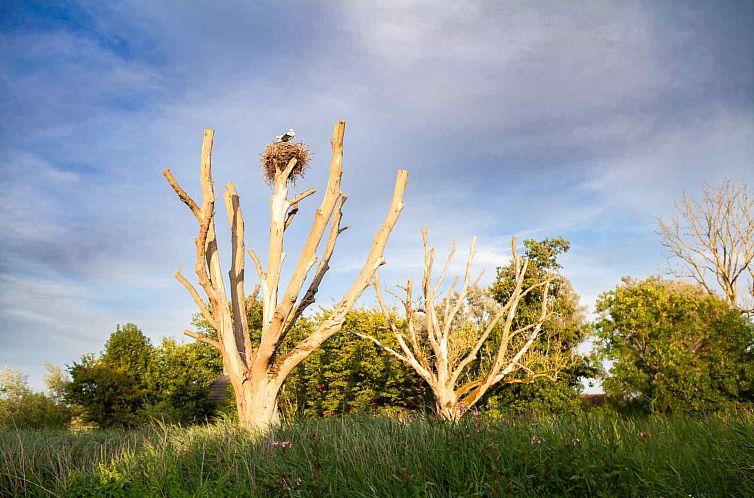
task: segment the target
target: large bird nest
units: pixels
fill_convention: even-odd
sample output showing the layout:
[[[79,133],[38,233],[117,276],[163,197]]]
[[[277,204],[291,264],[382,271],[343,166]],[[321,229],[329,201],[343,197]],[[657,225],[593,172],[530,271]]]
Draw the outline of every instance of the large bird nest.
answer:
[[[271,184],[274,183],[275,175],[277,171],[283,171],[287,166],[290,160],[295,158],[297,161],[288,179],[294,182],[297,178],[302,177],[309,163],[311,156],[307,145],[303,143],[279,142],[267,146],[261,156],[263,175],[266,181]]]

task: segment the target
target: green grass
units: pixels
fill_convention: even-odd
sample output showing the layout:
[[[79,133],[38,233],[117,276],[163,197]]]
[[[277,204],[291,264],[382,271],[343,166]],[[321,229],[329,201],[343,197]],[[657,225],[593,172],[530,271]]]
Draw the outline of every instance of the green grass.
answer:
[[[136,431],[95,431],[82,433],[3,430],[0,434],[0,496],[319,496],[354,497],[503,496],[754,496],[754,420],[750,417],[722,418],[619,418],[603,416],[586,416],[564,419],[550,418],[533,421],[467,421],[454,425],[422,418],[405,422],[388,418],[307,419],[260,436],[237,429],[231,423],[183,428],[156,425]],[[291,441],[291,448],[279,443]]]

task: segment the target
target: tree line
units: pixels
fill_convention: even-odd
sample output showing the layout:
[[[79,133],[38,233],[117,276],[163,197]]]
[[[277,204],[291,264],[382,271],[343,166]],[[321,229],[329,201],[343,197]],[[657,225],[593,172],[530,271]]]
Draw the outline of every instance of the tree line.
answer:
[[[384,289],[401,303],[400,307],[387,306],[378,272],[388,238],[402,211],[408,172],[399,170],[389,208],[356,279],[335,306],[307,315],[328,269],[339,235],[349,227],[341,225],[346,194],[342,192],[344,121],[334,127],[329,175],[324,194],[287,284],[281,280],[286,234],[305,200],[317,191],[313,187],[289,198],[291,184],[303,177],[310,157],[306,144],[284,141],[268,145],[262,157],[264,177],[271,188],[267,261],[245,244],[245,230],[239,195],[231,182],[227,184],[223,197],[231,234],[228,285],[219,254],[216,225],[216,197],[212,169],[213,130],[205,129],[200,164],[201,197],[196,200],[183,189],[168,168],[162,174],[198,223],[195,272],[198,288],[179,271],[175,275],[199,308],[194,329],[183,332],[199,342],[189,347],[167,340],[155,348],[135,324],[118,327],[100,355],[86,355],[68,368],[72,379],[65,387],[64,401],[81,408],[81,418],[101,426],[138,424],[147,414],[184,422],[204,419],[215,410],[205,395],[209,379],[223,372],[217,383],[229,383],[240,426],[265,429],[285,416],[383,410],[426,409],[451,422],[470,413],[479,416],[481,406],[505,412],[570,409],[579,404],[578,387],[584,377],[603,377],[606,392],[616,406],[648,411],[703,411],[734,408],[751,401],[752,314],[754,297],[754,202],[745,187],[726,182],[718,191],[706,186],[702,203],[685,198],[678,217],[668,223],[658,220],[666,249],[682,263],[675,275],[697,281],[694,285],[656,278],[627,280],[598,299],[599,320],[587,325],[570,283],[563,277],[558,257],[570,247],[566,239],[526,240],[522,253],[514,236],[510,263],[499,268],[493,286],[483,289],[473,269],[476,239],[472,237],[464,272],[455,278],[447,274],[456,252],[455,242],[444,265],[435,267],[436,252],[423,229],[424,256],[422,280]],[[353,309],[357,300],[370,286],[376,291],[377,309]],[[245,289],[247,252],[259,281],[249,295]],[[592,333],[598,348],[590,357],[581,356],[576,348]],[[602,371],[605,360],[613,365],[608,373]]]
[[[245,228],[238,194],[233,183],[227,183],[224,198],[231,233],[230,244],[229,296],[218,250],[212,156],[214,130],[205,130],[200,166],[201,196],[197,201],[182,189],[169,170],[163,172],[171,187],[198,221],[195,274],[207,301],[180,271],[175,275],[194,300],[210,328],[206,333],[188,330],[185,334],[218,350],[226,379],[233,387],[240,426],[265,430],[279,421],[283,390],[289,376],[329,339],[341,331],[357,299],[372,285],[394,344],[389,344],[372,334],[355,332],[359,337],[369,340],[418,375],[433,394],[435,415],[454,422],[502,385],[530,384],[543,379],[555,382],[576,364],[567,348],[566,334],[546,335],[546,322],[557,315],[555,293],[563,280],[555,268],[545,268],[532,279],[529,270],[536,266],[536,251],[519,258],[516,237],[511,238],[512,260],[507,272],[506,293],[495,296],[477,286],[482,274],[474,279],[472,272],[476,237],[471,240],[465,271],[449,283],[446,277],[455,253],[455,242],[439,274],[435,270],[436,249],[429,245],[426,229],[422,231],[424,246],[424,272],[421,282],[407,281],[398,294],[392,293],[403,305],[402,312],[386,307],[377,270],[385,263],[383,252],[388,238],[401,213],[408,172],[399,170],[390,206],[357,278],[339,301],[308,329],[298,326],[305,310],[315,302],[321,281],[327,272],[339,235],[349,227],[341,227],[346,194],[342,192],[344,121],[334,126],[329,176],[324,194],[287,285],[280,278],[285,255],[285,234],[299,211],[300,203],[317,191],[313,187],[289,199],[289,185],[302,177],[310,158],[306,144],[274,143],[266,147],[262,163],[264,176],[272,190],[269,205],[269,240],[266,264],[244,240]],[[709,276],[713,274],[730,306],[744,313],[752,311],[738,308],[738,287],[748,279],[743,272],[749,271],[750,294],[754,297],[752,201],[745,188],[726,183],[716,196],[706,189],[704,203],[686,204],[678,223],[659,222],[667,249],[692,270],[691,275],[710,293]],[[261,302],[261,329],[257,335],[247,319],[248,308],[254,306],[259,295]],[[246,252],[254,264],[258,283],[250,295],[246,295]],[[629,392],[627,398],[642,398],[642,393]],[[294,331],[308,330],[302,337]]]
[[[560,278],[548,296],[553,312],[543,324],[537,347],[547,347],[548,354],[568,363],[555,380],[543,377],[526,382],[497,383],[467,412],[477,416],[513,416],[575,412],[590,408],[580,397],[583,378],[601,378],[607,399],[606,409],[639,413],[700,413],[751,409],[754,399],[754,326],[748,316],[700,285],[655,277],[641,280],[626,278],[614,289],[601,294],[596,305],[597,319],[589,324],[568,279]],[[50,366],[46,380],[51,394],[33,393],[20,374],[6,369],[0,379],[0,416],[5,424],[30,427],[61,426],[73,419],[103,427],[134,427],[153,418],[185,424],[200,423],[221,415],[236,416],[233,393],[229,391],[227,403],[210,403],[207,386],[222,373],[222,361],[216,348],[201,342],[180,344],[170,337],[155,346],[135,324],[126,324],[114,330],[100,355],[88,354],[68,366],[67,371]],[[400,348],[381,309],[360,308],[348,313],[342,330],[315,351],[291,373],[280,395],[280,409],[284,418],[366,413],[435,412],[433,391],[413,369],[380,347]],[[559,256],[569,250],[569,242],[561,238],[525,242],[525,257],[531,262],[525,278],[531,282],[540,281],[545,273],[560,270]],[[499,268],[493,285],[469,296],[468,300],[505,302],[514,284],[515,262]],[[313,316],[300,319],[291,331],[283,351],[308,335],[329,313],[324,309]],[[532,294],[522,303],[516,318],[526,323],[539,313],[541,295]],[[257,300],[246,306],[253,341],[262,331],[262,303]],[[200,313],[192,319],[197,330],[211,338],[217,334]],[[589,336],[597,342],[592,354],[580,355],[576,348]],[[601,365],[606,359],[610,362],[609,370]]]

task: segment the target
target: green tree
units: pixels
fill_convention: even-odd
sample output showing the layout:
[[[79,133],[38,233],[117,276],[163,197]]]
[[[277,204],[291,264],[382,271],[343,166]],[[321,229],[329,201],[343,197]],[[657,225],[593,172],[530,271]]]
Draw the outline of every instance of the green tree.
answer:
[[[51,398],[61,403],[65,403],[65,393],[66,387],[70,381],[70,378],[64,368],[45,361],[43,365],[47,372],[44,377],[44,381]]]
[[[327,341],[294,371],[288,380],[281,399],[288,412],[303,415],[370,413],[418,409],[432,402],[431,394],[423,382],[414,372],[392,357],[383,353],[372,341],[358,337],[356,333],[367,334],[382,340],[389,346],[398,347],[380,311],[367,309],[357,309],[348,313],[342,333],[334,336]],[[325,309],[314,321],[323,319],[327,313]]]
[[[222,372],[221,361],[215,349],[200,343],[179,344],[173,339],[167,338],[156,348],[135,324],[118,325],[116,331],[109,337],[101,356],[85,355],[68,369],[72,380],[65,385],[66,400],[83,407],[83,420],[96,423],[101,427],[122,426],[132,427],[144,423],[152,417],[166,421],[186,423],[202,421],[212,416],[216,408],[208,401],[208,384]]]
[[[28,377],[24,375],[20,369],[13,369],[9,367],[4,367],[0,372],[0,399],[6,399],[21,396],[32,393],[28,385]]]
[[[367,309],[358,309],[348,313],[342,332],[328,339],[319,349],[315,351],[289,375],[278,399],[283,416],[289,419],[300,416],[317,416],[333,414],[369,413],[423,408],[432,399],[425,386],[416,375],[401,363],[384,354],[370,341],[356,336],[353,332],[368,333],[384,340],[389,345],[396,346],[395,340],[386,328],[386,324],[381,312]],[[318,322],[326,318],[330,310],[322,309],[316,316],[300,318],[278,349],[283,354],[311,332]],[[247,316],[252,344],[261,336],[262,317],[261,301],[247,303]],[[195,347],[207,355],[208,370],[216,376],[222,372],[222,366],[217,349],[198,342]],[[216,334],[201,314],[194,314],[193,324],[197,331],[214,339]],[[231,412],[235,409],[234,405],[229,407]]]
[[[568,367],[559,371],[557,381],[540,378],[531,383],[519,383],[501,384],[493,388],[484,401],[489,407],[505,407],[506,411],[517,413],[541,413],[571,411],[578,408],[581,403],[579,394],[582,378],[596,375],[596,369],[575,349],[589,336],[590,330],[584,319],[584,308],[579,305],[579,298],[566,278],[562,276],[552,284],[548,299],[548,307],[553,313],[543,325],[535,346],[548,351],[544,357],[554,361],[567,363]],[[537,241],[529,239],[524,242],[525,251],[524,257],[530,260],[523,287],[534,284],[554,272],[559,272],[562,267],[558,259],[560,255],[568,251],[570,247],[570,242],[562,238]],[[515,287],[513,264],[498,268],[496,281],[490,286],[490,292],[497,302],[505,303]],[[530,293],[520,302],[515,320],[517,326],[535,321],[540,311],[542,295],[538,293]]]
[[[601,358],[613,363],[604,382],[605,390],[620,406],[652,412],[701,412],[722,410],[754,401],[754,327],[745,315],[732,308],[722,299],[706,292],[703,287],[654,277],[642,281],[626,277],[621,285],[599,296],[596,309],[601,318],[593,325],[600,342],[598,352]]]
[[[196,422],[205,420],[213,415],[214,407],[208,400],[208,384],[218,376],[218,369],[213,364],[214,359],[212,355],[214,349],[200,343],[178,344],[175,339],[165,337],[159,347],[154,348],[145,378],[146,387],[150,401],[147,411],[150,415],[164,420],[185,423]]]
[[[150,341],[138,327],[131,322],[124,325],[117,325],[115,331],[110,336],[100,357],[92,355],[84,355],[79,362],[74,362],[68,371],[72,381],[65,386],[65,398],[69,402],[83,408],[82,417],[84,421],[96,423],[101,427],[123,426],[132,427],[144,421],[145,417],[145,410],[153,400],[146,382],[147,373],[154,349]]]
[[[117,324],[116,330],[107,341],[102,358],[104,362],[113,367],[122,369],[136,379],[141,379],[145,375],[150,363],[154,349],[151,342],[135,324],[128,323],[122,326]]]
[[[144,420],[144,410],[152,403],[156,403],[160,397],[159,393],[150,393],[147,384],[147,374],[154,351],[150,341],[136,325],[129,323],[123,326],[117,325],[116,330],[110,337],[101,356],[86,355],[78,362],[69,367],[71,381],[65,388],[66,400],[83,408],[83,420],[97,423],[100,427],[123,426],[136,426]]]
[[[146,406],[146,393],[134,376],[122,368],[113,366],[93,355],[84,355],[79,362],[74,362],[69,370],[72,380],[66,387],[66,399],[71,403],[79,405],[83,408],[82,417],[84,421],[93,422],[103,428],[118,426],[133,427],[142,422],[141,410]]]
[[[66,406],[55,399],[42,393],[34,392],[29,387],[27,377],[17,369],[6,368],[0,371],[0,427],[12,426],[19,428],[35,429],[44,428],[62,428],[71,420],[71,410]]]

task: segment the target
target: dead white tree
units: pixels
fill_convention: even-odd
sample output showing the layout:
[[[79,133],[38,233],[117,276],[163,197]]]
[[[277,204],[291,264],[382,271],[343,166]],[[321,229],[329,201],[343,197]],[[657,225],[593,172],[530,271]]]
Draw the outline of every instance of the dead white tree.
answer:
[[[196,258],[195,273],[208,301],[208,306],[193,285],[179,271],[175,276],[189,292],[206,320],[217,332],[216,339],[190,331],[185,334],[220,350],[224,370],[234,388],[240,423],[247,428],[263,428],[278,421],[278,396],[286,378],[295,367],[326,340],[341,329],[347,313],[372,280],[377,270],[384,262],[383,250],[403,207],[403,196],[409,174],[404,170],[398,171],[390,208],[375,238],[364,265],[352,286],[315,330],[283,355],[277,355],[284,338],[307,307],[313,303],[320,284],[326,272],[338,237],[345,228],[341,228],[341,211],[347,196],[341,191],[342,162],[345,121],[335,125],[329,178],[321,205],[315,212],[312,225],[290,280],[280,296],[281,267],[285,258],[284,235],[298,210],[298,204],[316,191],[312,188],[293,198],[289,198],[289,182],[297,160],[292,158],[284,167],[272,172],[273,193],[270,198],[270,231],[267,266],[263,265],[256,253],[250,247],[248,251],[260,282],[249,297],[244,293],[245,265],[244,223],[236,189],[232,183],[227,184],[224,199],[231,230],[230,299],[226,293],[217,245],[215,225],[215,194],[211,171],[211,159],[214,131],[205,129],[201,158],[201,204],[196,203],[179,185],[167,168],[163,173],[178,196],[189,208],[199,223],[199,234],[196,240]],[[260,291],[263,309],[263,325],[260,342],[252,345],[246,314],[246,303],[254,301]],[[317,257],[317,249],[329,225],[329,232],[322,255]],[[306,291],[299,300],[302,289],[312,268],[314,272]]]
[[[406,314],[399,323],[385,304],[379,282],[375,277],[374,285],[379,305],[399,346],[398,350],[391,348],[374,337],[357,333],[361,337],[372,341],[417,372],[430,387],[435,397],[437,415],[454,422],[478,402],[491,387],[500,382],[531,382],[541,377],[557,380],[558,371],[566,365],[546,360],[546,351],[533,348],[543,324],[548,318],[548,294],[551,284],[558,276],[550,275],[524,288],[524,281],[529,261],[518,256],[516,249],[516,238],[512,239],[515,287],[507,302],[501,305],[491,306],[490,300],[480,304],[477,283],[481,274],[472,282],[471,274],[476,238],[472,239],[461,287],[456,293],[459,278],[454,279],[445,295],[441,297],[441,287],[455,254],[455,242],[438,280],[434,283],[432,274],[436,249],[428,247],[427,231],[423,229],[424,253],[424,268],[421,303],[417,309],[414,304],[412,280],[403,288],[404,296],[390,293],[401,301]],[[530,323],[516,325],[516,313],[520,302],[529,294],[536,291],[542,292],[541,309],[538,317]]]
[[[665,247],[672,256],[681,259],[684,269],[672,271],[678,277],[692,278],[710,293],[719,290],[731,306],[748,313],[754,312],[754,198],[749,193],[745,184],[737,185],[731,181],[726,181],[716,189],[705,183],[702,188],[703,198],[701,202],[692,200],[685,193],[676,217],[667,223],[658,218],[658,223]],[[742,287],[745,294],[749,294],[748,299],[741,296]]]

